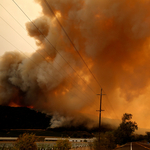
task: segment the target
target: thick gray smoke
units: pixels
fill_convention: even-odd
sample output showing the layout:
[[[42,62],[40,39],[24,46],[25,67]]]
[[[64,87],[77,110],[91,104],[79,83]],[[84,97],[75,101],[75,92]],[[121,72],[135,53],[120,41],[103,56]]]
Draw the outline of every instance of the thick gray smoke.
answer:
[[[132,1],[126,0],[77,0],[46,0],[51,7],[67,33],[81,55],[107,94],[110,102],[106,99],[103,100],[103,106],[106,111],[103,116],[110,118],[114,118],[112,107],[107,106],[111,103],[118,116],[121,117],[124,112],[131,112],[141,127],[145,124],[145,117],[149,116],[149,106],[150,104],[148,99],[150,86],[150,62],[149,44],[150,30],[150,8],[150,1],[146,0],[136,0]],[[84,119],[80,119],[80,115],[84,118],[92,118],[97,117],[96,109],[98,109],[99,101],[95,94],[100,92],[100,88],[86,67],[68,39],[62,29],[46,4],[44,0],[35,0],[42,6],[43,13],[40,17],[33,21],[37,28],[30,22],[26,23],[26,27],[29,35],[34,38],[39,48],[36,52],[27,58],[24,55],[17,52],[6,52],[0,59],[0,105],[15,105],[31,107],[54,114],[52,121],[52,127],[59,126],[66,123],[73,122],[74,125],[82,123]],[[95,126],[95,122],[88,122],[88,127]],[[93,93],[90,88],[92,88],[95,93]],[[142,114],[140,118],[138,114]]]

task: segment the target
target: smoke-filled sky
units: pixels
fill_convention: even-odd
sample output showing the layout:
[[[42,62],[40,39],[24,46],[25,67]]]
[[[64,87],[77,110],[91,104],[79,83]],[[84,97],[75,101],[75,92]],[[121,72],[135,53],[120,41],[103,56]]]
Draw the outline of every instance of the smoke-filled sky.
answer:
[[[44,0],[35,0],[35,2],[29,3],[26,0],[21,2],[16,0],[17,6],[13,1],[9,2],[1,2],[2,5],[0,10],[0,14],[3,19],[0,20],[1,24],[0,30],[2,36],[15,46],[9,45],[5,39],[0,37],[1,46],[0,71],[0,104],[14,106],[26,106],[53,114],[52,127],[69,124],[73,125],[84,124],[88,127],[94,126],[98,121],[98,112],[95,111],[99,108],[99,98],[96,94],[100,93],[101,86],[106,95],[103,96],[102,107],[105,111],[102,114],[103,118],[118,119],[125,113],[129,113],[133,114],[133,118],[141,128],[150,128],[149,113],[150,104],[149,100],[150,94],[150,52],[149,54],[150,46],[150,0],[136,0],[132,1],[128,0],[64,0],[47,0],[48,6]],[[32,22],[18,9],[17,4],[24,12],[32,21]],[[82,57],[93,74],[90,73],[80,56]],[[64,31],[65,30],[73,44],[69,40]],[[51,13],[51,7],[57,18]],[[58,19],[64,29],[62,29],[57,20]],[[12,16],[7,13],[5,9],[9,11]],[[25,29],[25,31],[18,23],[18,21]],[[114,123],[110,119],[108,123]],[[13,30],[9,25],[13,26]],[[17,22],[12,17],[16,18]]]

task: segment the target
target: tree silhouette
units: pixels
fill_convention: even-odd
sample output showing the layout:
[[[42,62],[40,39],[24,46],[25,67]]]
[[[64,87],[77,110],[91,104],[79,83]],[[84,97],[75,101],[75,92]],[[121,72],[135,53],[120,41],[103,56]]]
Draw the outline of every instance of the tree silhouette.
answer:
[[[116,129],[114,134],[116,139],[116,143],[122,145],[120,144],[124,144],[132,140],[131,139],[131,138],[134,131],[138,129],[138,126],[136,122],[132,122],[131,120],[132,118],[132,114],[125,113],[122,118],[122,121],[118,128]]]

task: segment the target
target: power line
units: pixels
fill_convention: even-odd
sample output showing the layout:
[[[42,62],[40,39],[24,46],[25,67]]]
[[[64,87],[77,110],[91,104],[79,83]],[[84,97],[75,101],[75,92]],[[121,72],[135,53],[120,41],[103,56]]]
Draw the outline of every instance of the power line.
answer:
[[[93,90],[86,82],[77,72],[67,61],[61,54],[53,45],[46,37],[39,29],[35,24],[27,15],[14,0],[12,0],[16,5],[22,12],[30,21],[35,27],[43,36],[46,40],[52,47],[63,59],[68,65],[69,66],[73,69],[73,71],[77,74],[79,78],[83,80],[84,84],[85,82],[86,84],[93,93],[96,94]],[[81,55],[77,49],[67,33],[59,21],[57,17],[50,6],[47,2],[46,0],[45,1],[48,7],[55,17],[57,21],[66,35],[69,40],[76,51],[80,57],[81,59],[84,63],[95,80],[100,87],[102,88],[100,84],[90,69]],[[113,107],[111,106],[113,110],[114,111]]]
[[[68,66],[72,68],[73,71],[77,74],[80,79],[82,79],[82,80],[89,88],[89,90],[90,88],[92,92],[96,95],[96,93],[94,91],[86,82],[77,72],[68,62],[62,55],[53,45],[46,37],[35,24],[28,16],[21,8],[14,0],[12,0],[21,11],[30,21],[35,27],[43,36],[46,40],[52,47],[63,59],[67,64]]]
[[[0,16],[0,17],[11,29],[15,32],[25,41],[35,50],[35,49],[24,37],[20,34],[8,23]]]
[[[101,89],[102,87],[95,76],[94,75],[90,69],[85,61],[82,56],[79,52],[71,39],[62,25],[57,17],[52,9],[47,1],[48,0],[44,0],[47,6],[53,15],[56,19],[58,23],[66,35],[70,42],[74,48],[75,50],[78,54],[86,66],[93,77],[97,83],[100,87]],[[114,110],[111,104],[110,105],[111,107],[113,111],[114,111]]]
[[[66,35],[72,45],[77,53],[78,53],[79,56],[82,60],[86,66],[93,77],[97,83],[100,87],[101,88],[102,88],[100,84],[92,72],[91,69],[90,69],[85,61],[82,56],[77,49],[73,42],[69,36],[60,22],[52,9],[48,3],[47,0],[44,0],[47,5],[49,9],[52,13],[56,19],[58,23]]]
[[[35,62],[25,54],[20,50],[13,44],[1,35],[0,36],[11,45],[14,47],[24,55],[27,57],[25,58],[29,58],[29,60],[37,66],[37,63]],[[83,99],[82,98],[78,96],[78,95],[74,93],[74,95],[76,95],[79,99]],[[41,68],[44,72],[48,73],[47,72],[40,67],[40,70]],[[52,75],[52,77],[53,77],[53,76]],[[89,101],[89,103],[90,103],[90,102]]]
[[[11,42],[1,35],[0,36],[2,38],[15,48],[24,55],[25,55],[26,59],[27,58],[33,63],[41,69],[46,73],[47,73],[44,69],[39,66],[38,65],[35,61],[30,58],[20,50],[13,44]],[[74,93],[74,95],[76,95],[79,99],[83,99],[82,98],[78,96],[78,95]],[[59,82],[58,79],[54,78],[51,74],[50,76],[52,77]],[[89,100],[88,102],[90,103]]]
[[[28,59],[36,65],[38,64],[30,58],[20,50],[13,44],[1,35],[0,35],[2,38],[15,48],[28,58]],[[45,72],[47,71],[43,70],[43,68],[39,67],[41,69]],[[52,76],[56,81],[58,79],[56,79]]]
[[[3,9],[16,21],[25,31],[25,28],[17,21],[18,20],[14,18],[12,14],[11,16],[11,12],[10,14],[9,11],[1,4],[0,4]]]
[[[27,42],[25,43],[28,43],[35,51],[34,47],[32,47],[32,45],[25,40],[12,26],[1,17],[0,17],[11,29],[15,32],[25,41]],[[45,60],[46,60],[46,62],[47,62],[52,66],[52,64],[48,62],[45,58],[44,56],[39,53],[39,51],[37,51],[38,54]],[[18,24],[21,25],[12,15],[10,16],[16,21],[17,21]],[[80,90],[75,86],[74,86],[77,90],[81,92],[81,90]],[[81,94],[87,97],[88,95],[86,92],[87,95],[86,95],[83,93]],[[53,66],[58,72],[60,72],[57,68]],[[67,73],[71,79],[73,78],[71,77],[70,74]],[[61,66],[55,61],[59,67]],[[73,85],[75,83],[72,82],[71,84]],[[6,11],[5,7],[1,6],[5,9]],[[6,12],[10,14],[8,11]],[[24,27],[23,29],[25,30]],[[63,77],[62,73],[61,74]],[[64,71],[64,70],[63,69],[63,71]],[[67,81],[68,83],[68,80]],[[88,98],[89,98],[90,97],[88,97]]]
[[[29,44],[31,43],[28,43],[16,30],[8,23],[2,18],[0,17],[12,30],[13,28],[13,32],[14,31],[24,40],[25,40],[25,42],[31,46],[34,50],[36,50],[32,47],[33,46]],[[52,66],[52,64],[47,61],[43,55],[42,55],[37,51],[38,54],[48,63],[59,72],[63,77],[62,73],[60,73],[60,72],[56,67]],[[82,91],[80,90],[75,86],[74,86],[80,93]],[[87,97],[87,95],[86,95],[82,93],[82,95],[83,95]],[[72,81],[71,83],[73,85],[74,85]],[[65,81],[70,82],[68,80]],[[59,65],[59,64],[58,63],[58,65]],[[88,98],[89,98],[90,97],[88,97]]]
[[[110,106],[114,113],[117,119],[120,120],[117,114],[116,114],[114,109],[111,103],[110,102],[110,101],[107,95],[106,96],[108,103],[109,101]],[[107,93],[104,91],[103,89],[104,93]]]

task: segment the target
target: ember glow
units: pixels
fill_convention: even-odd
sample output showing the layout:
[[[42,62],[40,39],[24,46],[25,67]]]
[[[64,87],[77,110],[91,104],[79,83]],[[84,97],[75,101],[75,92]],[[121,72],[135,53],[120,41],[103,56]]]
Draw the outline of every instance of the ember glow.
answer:
[[[146,119],[149,115],[150,79],[150,16],[150,0],[111,0],[113,1],[105,0],[47,0],[47,2],[52,8],[56,16],[67,33],[78,51],[81,55],[104,90],[108,98],[104,96],[103,101],[103,118],[119,119],[123,113],[132,113],[134,118],[140,127],[150,128],[150,121]],[[5,105],[16,104],[16,98],[21,106],[33,106],[34,109],[43,110],[54,115],[52,121],[52,127],[59,126],[72,123],[74,126],[83,122],[88,118],[92,119],[97,117],[97,110],[99,106],[99,97],[96,95],[101,91],[99,86],[89,71],[68,39],[63,30],[46,4],[44,0],[35,0],[42,8],[42,15],[33,21],[37,28],[30,22],[26,22],[26,28],[29,36],[33,37],[38,47],[37,51],[27,58],[22,54],[16,51],[5,53],[0,59],[0,104]],[[91,127],[98,123],[98,119],[96,121],[89,121],[87,127]]]
[[[9,105],[11,107],[21,107],[21,106],[13,102],[10,102]]]

